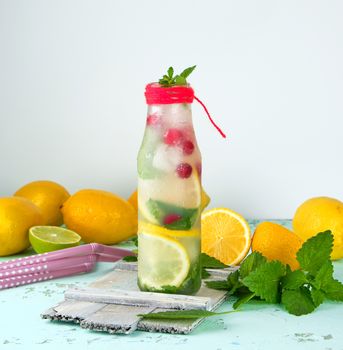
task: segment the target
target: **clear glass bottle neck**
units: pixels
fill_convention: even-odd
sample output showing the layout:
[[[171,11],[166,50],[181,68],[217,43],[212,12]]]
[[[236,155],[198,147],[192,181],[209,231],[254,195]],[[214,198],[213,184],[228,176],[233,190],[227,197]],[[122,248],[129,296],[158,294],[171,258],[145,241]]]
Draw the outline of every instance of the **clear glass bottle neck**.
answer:
[[[185,124],[192,124],[192,113],[191,104],[181,103],[183,104],[170,104],[148,105],[148,116],[150,115],[157,116],[163,120],[170,122],[168,123]]]

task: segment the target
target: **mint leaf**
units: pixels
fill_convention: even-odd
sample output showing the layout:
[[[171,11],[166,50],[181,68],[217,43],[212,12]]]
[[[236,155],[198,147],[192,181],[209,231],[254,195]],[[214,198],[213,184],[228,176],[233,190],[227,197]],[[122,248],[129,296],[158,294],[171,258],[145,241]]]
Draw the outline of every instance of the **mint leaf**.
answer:
[[[137,235],[132,238],[131,239],[131,240],[137,248],[138,246],[138,236]]]
[[[206,286],[212,289],[221,290],[228,290],[229,287],[226,280],[216,280],[214,281],[207,281],[205,282]]]
[[[251,299],[255,297],[255,293],[249,293],[247,294],[242,296],[233,304],[233,308],[236,309],[242,305],[246,303],[251,300]]]
[[[240,279],[240,275],[239,270],[236,270],[236,271],[228,275],[226,283],[227,283],[228,287],[229,294],[232,295],[236,292],[238,288],[242,287],[243,285]]]
[[[194,70],[196,67],[196,65],[193,66],[188,68],[186,68],[181,74],[180,72],[180,76],[186,79]]]
[[[240,275],[241,278],[245,278],[247,276],[258,267],[263,264],[267,262],[266,258],[260,253],[258,252],[253,252],[246,258],[244,260],[241,264],[239,271]]]
[[[197,310],[186,310],[170,311],[142,314],[136,315],[145,319],[173,319],[171,320],[178,319],[195,319],[214,316],[228,314],[235,312],[236,311],[220,312],[215,312],[204,310],[199,310],[195,309]]]
[[[322,290],[325,294],[326,296],[329,300],[338,301],[343,301],[343,284],[339,281],[332,278],[331,280],[325,283],[326,284],[322,286]]]
[[[205,268],[211,268],[220,269],[228,267],[228,266],[223,263],[215,258],[210,256],[205,253],[201,253],[200,258],[201,266]]]
[[[128,262],[136,262],[137,260],[137,256],[126,256],[121,260]]]
[[[297,259],[302,269],[309,272],[310,274],[315,275],[322,265],[328,260],[330,260],[330,255],[332,250],[333,242],[333,236],[330,230],[325,232],[319,233],[315,236],[307,240],[302,246],[297,253]]]
[[[175,78],[175,84],[178,85],[187,85],[187,82],[186,78],[183,77],[179,75],[178,74]]]
[[[168,76],[171,80],[173,77],[174,71],[173,67],[169,67],[167,72],[168,74]]]
[[[300,270],[298,270],[292,271],[290,269],[282,279],[282,287],[285,289],[293,290],[297,289],[307,282],[307,280],[306,276],[304,272]]]
[[[201,271],[201,275],[202,279],[205,279],[211,276],[211,274],[204,268],[202,268]]]
[[[314,277],[315,278],[311,280],[311,284],[312,284],[318,289],[325,289],[325,285],[333,279],[333,267],[332,263],[329,259],[321,266]]]
[[[166,87],[171,87],[177,85],[186,85],[188,84],[187,79],[189,75],[193,72],[196,66],[192,66],[183,70],[181,74],[177,75],[174,76],[174,71],[173,67],[169,67],[166,74],[158,81],[161,86]]]
[[[278,303],[280,298],[279,297],[279,286],[281,277],[285,275],[286,269],[282,263],[278,261],[271,261],[259,266],[246,277],[243,280],[243,284],[248,287],[251,292],[253,292],[258,296],[270,303]]]
[[[311,297],[313,302],[315,306],[316,307],[317,307],[323,302],[325,298],[325,294],[322,291],[315,288],[312,288],[311,291]]]
[[[315,305],[312,300],[310,292],[307,287],[300,287],[299,289],[293,290],[283,290],[281,300],[285,307],[288,312],[292,314],[297,316],[304,315],[310,313],[315,310]]]

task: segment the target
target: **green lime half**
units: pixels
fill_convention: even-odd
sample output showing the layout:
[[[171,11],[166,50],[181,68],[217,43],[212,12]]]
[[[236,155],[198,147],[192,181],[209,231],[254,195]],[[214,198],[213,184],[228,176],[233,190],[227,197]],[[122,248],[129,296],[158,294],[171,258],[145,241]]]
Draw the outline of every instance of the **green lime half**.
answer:
[[[62,249],[76,246],[80,244],[81,238],[78,234],[73,231],[61,227],[53,226],[35,226],[30,228],[29,233],[29,239],[32,246],[36,253],[43,253]]]

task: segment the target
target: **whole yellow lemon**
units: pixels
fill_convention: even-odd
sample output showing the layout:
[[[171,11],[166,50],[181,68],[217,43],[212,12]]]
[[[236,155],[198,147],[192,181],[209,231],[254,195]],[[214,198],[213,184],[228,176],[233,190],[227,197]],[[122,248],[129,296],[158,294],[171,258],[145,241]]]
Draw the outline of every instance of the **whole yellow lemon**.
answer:
[[[63,204],[70,196],[67,190],[62,186],[57,183],[50,181],[34,181],[24,186],[16,191],[14,195],[26,198],[32,201],[35,205],[41,209],[43,216],[45,225],[55,226],[59,226],[63,224],[63,219],[62,214],[60,209]]]
[[[4,198],[0,198],[0,256],[5,256],[15,254],[27,249],[30,245],[28,235],[28,231],[32,226],[41,225],[43,221],[41,210],[30,201],[28,199],[17,197],[8,197]]]
[[[252,243],[251,247],[253,252],[258,251],[269,260],[278,260],[289,265],[292,270],[299,269],[299,264],[296,258],[296,254],[301,247],[303,242],[301,238],[291,231],[284,227],[278,224],[270,222],[261,222],[256,228],[252,239]]]
[[[85,189],[76,193],[65,202],[62,208],[64,222],[68,228],[78,233],[86,243],[93,242],[105,244],[114,244],[127,239],[137,233],[137,213],[133,206],[127,201],[116,195],[106,191]]]
[[[343,202],[333,198],[325,197],[315,197],[304,202],[297,210],[293,219],[293,229],[304,241],[320,232],[330,230],[334,236],[334,244],[331,256],[332,259],[339,259],[343,257]]]

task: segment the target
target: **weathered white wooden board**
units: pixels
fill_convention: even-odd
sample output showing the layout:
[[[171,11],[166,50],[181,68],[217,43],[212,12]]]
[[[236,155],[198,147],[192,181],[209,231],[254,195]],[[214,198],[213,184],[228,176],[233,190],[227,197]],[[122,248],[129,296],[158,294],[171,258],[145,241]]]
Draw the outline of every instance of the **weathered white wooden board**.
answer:
[[[113,271],[92,283],[86,288],[76,288],[65,291],[65,300],[56,306],[45,311],[41,316],[45,319],[79,323],[82,328],[113,333],[120,333],[129,334],[136,330],[185,334],[190,332],[204,319],[190,320],[150,320],[139,318],[138,314],[179,309],[195,309],[214,310],[226,299],[226,292],[210,289],[203,284],[197,294],[193,296],[159,293],[141,292],[137,286],[137,263],[118,262],[115,266]],[[211,274],[210,279],[225,279],[235,268],[229,268],[220,270],[208,269]]]

